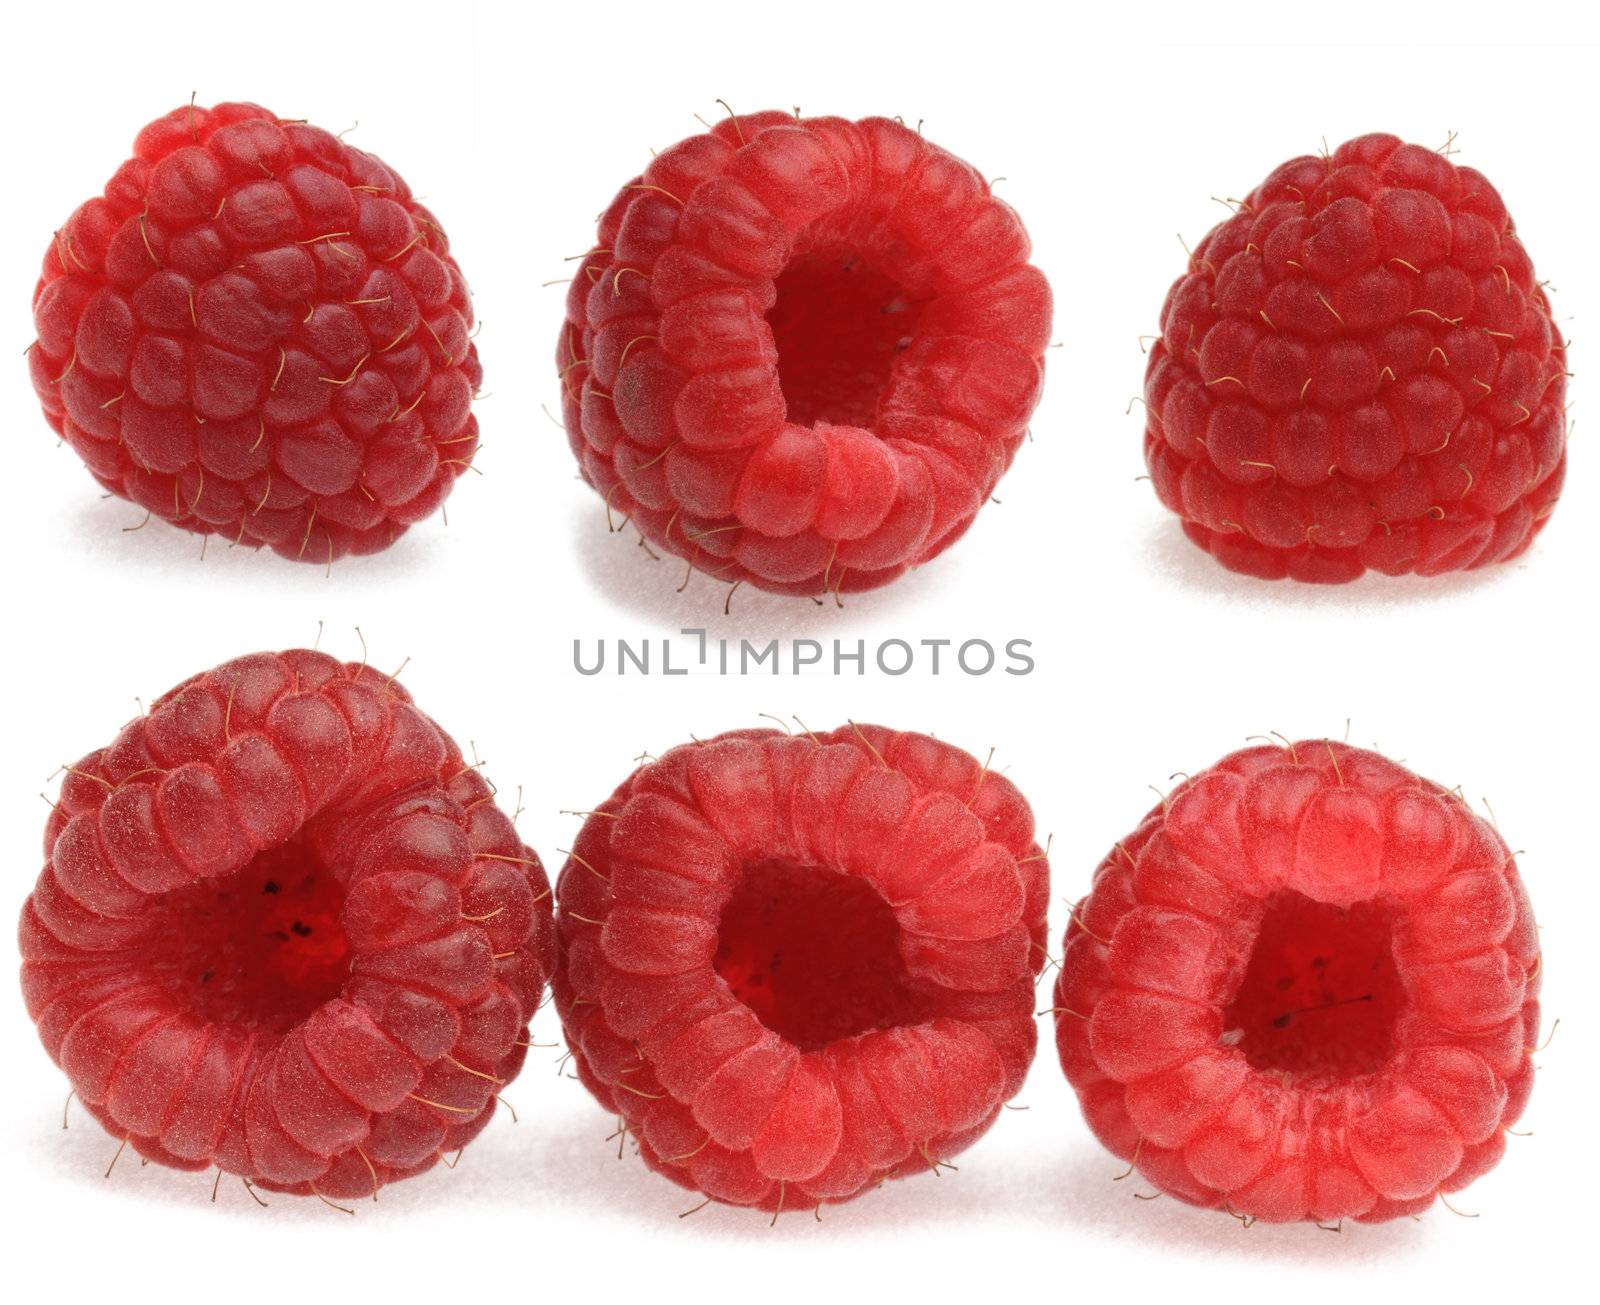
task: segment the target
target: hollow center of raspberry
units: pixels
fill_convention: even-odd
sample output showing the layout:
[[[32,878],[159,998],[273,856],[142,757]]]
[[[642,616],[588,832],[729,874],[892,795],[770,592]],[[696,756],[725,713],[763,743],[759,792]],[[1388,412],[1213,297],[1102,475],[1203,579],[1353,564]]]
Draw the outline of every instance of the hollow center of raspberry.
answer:
[[[350,971],[350,950],[341,922],[344,891],[338,882],[298,834],[283,845],[262,852],[236,874],[171,892],[157,903],[158,925],[147,970],[169,982],[195,1017],[268,1033],[287,1031],[341,991]]]
[[[818,422],[872,428],[895,358],[913,341],[926,300],[913,300],[897,282],[875,270],[854,252],[820,250],[795,256],[776,279],[776,301],[767,315],[777,346],[779,378],[787,403],[788,420],[802,426]]]
[[[723,912],[714,966],[735,994],[770,1029],[804,1052],[869,1031],[923,1022],[933,1014],[907,974],[898,946],[900,928],[885,900],[864,880],[821,867],[773,860],[749,865]]]
[[[1357,903],[1348,908],[1316,901],[1297,892],[1283,891],[1271,897],[1238,991],[1225,1014],[1225,1039],[1237,1044],[1252,1066],[1307,1084],[1341,1081],[1374,1072],[1385,1064],[1392,1051],[1394,1025],[1406,1001],[1391,950],[1395,906],[1382,900]]]

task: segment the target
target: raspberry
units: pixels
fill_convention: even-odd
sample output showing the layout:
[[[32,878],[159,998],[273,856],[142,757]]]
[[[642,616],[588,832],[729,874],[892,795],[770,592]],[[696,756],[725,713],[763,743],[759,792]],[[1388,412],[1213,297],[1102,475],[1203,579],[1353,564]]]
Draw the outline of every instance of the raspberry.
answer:
[[[1482,174],[1388,135],[1352,139],[1328,157],[1300,157],[1282,165],[1201,242],[1167,297],[1145,379],[1147,464],[1160,501],[1182,518],[1185,534],[1232,570],[1263,577],[1338,584],[1365,573],[1434,575],[1511,559],[1527,549],[1555,506],[1565,474],[1566,346],[1501,199]]]
[[[573,282],[558,350],[566,430],[585,479],[650,542],[716,578],[782,593],[815,595],[874,588],[939,554],[966,530],[1014,457],[1039,394],[1050,327],[1050,293],[1019,219],[973,168],[893,120],[814,118],[772,112],[733,117],[659,154],[613,201]]]
[[[45,834],[46,864],[21,916],[22,992],[45,1046],[96,1120],[145,1157],[185,1170],[213,1166],[274,1190],[346,1199],[423,1171],[476,1136],[494,1111],[497,1090],[521,1068],[529,1021],[554,962],[554,935],[544,870],[493,802],[490,786],[391,678],[310,651],[243,657],[181,683],[103,748],[69,768]]]
[[[1532,1089],[1532,1044],[1538,1027],[1539,945],[1530,907],[1506,843],[1456,796],[1373,753],[1322,740],[1239,751],[1184,784],[1106,857],[1068,931],[1055,1002],[1060,1060],[1098,1139],[1170,1196],[1253,1220],[1381,1221],[1419,1212],[1493,1167]]]
[[[938,1168],[983,1133],[1021,1083],[1034,1052],[1033,983],[1042,963],[1049,868],[1033,837],[1032,813],[1016,788],[962,751],[920,734],[853,726],[820,736],[742,730],[676,749],[634,772],[586,821],[557,883],[562,960],[552,990],[580,1079],[635,1140],[647,1166],[714,1200],[773,1211],[848,1199],[886,1179]]]
[[[441,227],[388,166],[317,128],[281,119],[256,105],[181,108],[145,128],[103,194],[79,207],[52,239],[33,301],[37,341],[29,355],[31,378],[48,420],[104,487],[176,526],[318,563],[386,548],[410,525],[437,509],[477,449],[477,422],[468,410],[482,374],[468,334],[473,310]]]

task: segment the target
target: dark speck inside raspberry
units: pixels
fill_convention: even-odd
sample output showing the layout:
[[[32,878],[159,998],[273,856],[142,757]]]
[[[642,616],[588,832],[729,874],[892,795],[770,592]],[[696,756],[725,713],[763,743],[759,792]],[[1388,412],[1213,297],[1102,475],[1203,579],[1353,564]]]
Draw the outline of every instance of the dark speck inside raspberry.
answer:
[[[715,968],[736,995],[769,1028],[805,1052],[867,1031],[923,1022],[929,1012],[907,973],[899,949],[899,927],[887,902],[864,880],[820,867],[767,860],[748,867],[723,911]]]
[[[1378,1070],[1391,1055],[1395,1022],[1406,1001],[1392,954],[1393,905],[1382,900],[1360,902],[1348,908],[1317,901],[1293,891],[1281,891],[1269,899],[1243,979],[1226,1013],[1227,1040],[1234,1041],[1254,1068],[1280,1073],[1299,1085],[1349,1080]]]
[[[787,402],[787,420],[805,426],[818,421],[871,429],[895,358],[915,337],[925,300],[913,299],[900,285],[851,253],[820,251],[801,254],[790,261],[776,281],[777,299],[767,316],[778,349],[780,382]]]
[[[262,853],[236,874],[170,892],[152,906],[158,924],[150,935],[145,972],[170,984],[195,1017],[248,1030],[280,1034],[297,1025],[324,1003],[338,995],[348,977],[350,950],[341,922],[344,890],[299,835]]]

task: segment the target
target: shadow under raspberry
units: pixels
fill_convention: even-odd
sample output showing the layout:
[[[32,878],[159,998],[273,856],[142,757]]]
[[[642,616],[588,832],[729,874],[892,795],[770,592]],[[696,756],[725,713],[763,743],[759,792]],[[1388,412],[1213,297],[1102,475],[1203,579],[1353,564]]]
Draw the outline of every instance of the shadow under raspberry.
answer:
[[[572,531],[578,562],[590,584],[616,607],[671,627],[706,628],[710,633],[778,637],[844,628],[864,616],[879,617],[928,603],[934,591],[952,592],[961,582],[953,562],[946,556],[905,574],[884,588],[817,599],[767,593],[747,583],[736,587],[698,571],[687,571],[685,561],[655,549],[653,555],[640,545],[640,536],[631,528],[607,530],[604,514],[587,501],[572,511]]]

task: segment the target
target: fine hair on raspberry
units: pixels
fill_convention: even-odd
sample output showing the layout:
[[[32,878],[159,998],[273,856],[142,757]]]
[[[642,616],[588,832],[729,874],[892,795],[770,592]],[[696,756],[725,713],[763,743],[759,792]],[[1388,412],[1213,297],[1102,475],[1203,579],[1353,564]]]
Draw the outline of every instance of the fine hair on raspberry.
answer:
[[[367,1196],[458,1151],[484,1127],[526,1054],[528,1024],[556,961],[549,888],[537,856],[520,841],[487,782],[392,677],[307,650],[242,657],[187,680],[67,772],[45,832],[45,865],[21,915],[22,992],[41,1039],[85,1107],[121,1145],[165,1166],[236,1174],[255,1187],[338,1200]]]
[[[238,103],[178,109],[146,126],[101,196],[83,203],[50,239],[33,303],[36,343],[29,349],[30,376],[48,421],[106,490],[183,529],[319,564],[387,548],[406,528],[438,509],[477,449],[477,423],[469,408],[481,382],[467,288],[439,223],[385,163],[319,128]]]
[[[957,748],[920,734],[851,725],[828,734],[738,731],[674,749],[638,769],[589,816],[557,881],[560,964],[552,990],[579,1078],[633,1140],[648,1167],[713,1200],[777,1213],[850,1199],[890,1178],[938,1171],[986,1130],[1022,1082],[1035,1050],[1034,982],[1043,962],[1049,867],[1034,838],[1031,810],[1012,784]]]
[[[645,541],[719,581],[814,597],[879,587],[943,551],[966,531],[1015,456],[1040,393],[1051,326],[1051,296],[1020,220],[974,168],[898,122],[765,112],[728,118],[658,154],[601,216],[595,247],[577,265],[557,352],[565,426],[583,476],[604,500],[609,522],[632,521]]]
[[[1186,535],[1227,567],[1256,577],[1338,584],[1374,572],[1431,576],[1515,559],[1528,548],[1556,505],[1566,472],[1567,345],[1502,199],[1483,175],[1434,151],[1383,134],[1354,138],[1327,155],[1296,158],[1280,166],[1200,242],[1168,294],[1145,377],[1145,459],[1159,500],[1181,518]]]
[[[1540,944],[1513,855],[1497,832],[1459,797],[1373,752],[1317,740],[1241,750],[1184,782],[1107,855],[1068,929],[1054,1001],[1059,1058],[1097,1138],[1163,1193],[1246,1221],[1378,1222],[1418,1214],[1494,1167],[1530,1095],[1539,1018]]]

